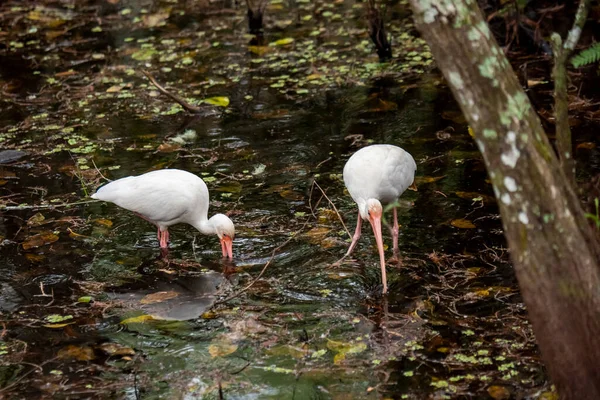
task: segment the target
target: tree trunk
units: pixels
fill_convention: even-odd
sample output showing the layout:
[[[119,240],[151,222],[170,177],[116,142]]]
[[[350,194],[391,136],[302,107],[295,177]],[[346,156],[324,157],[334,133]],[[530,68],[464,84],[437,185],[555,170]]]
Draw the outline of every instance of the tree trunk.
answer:
[[[600,251],[592,229],[586,220],[579,201],[556,156],[529,101],[506,58],[494,39],[474,0],[410,0],[417,26],[429,44],[434,56],[475,135],[476,142],[483,155],[497,198],[514,267],[542,355],[551,377],[563,399],[600,399],[600,347],[597,343],[600,333]]]
[[[575,164],[573,158],[571,132],[568,120],[568,102],[567,71],[566,67],[567,61],[578,41],[587,17],[589,7],[591,0],[581,0],[578,9],[572,29],[568,33],[567,40],[563,43],[561,36],[556,32],[551,35],[552,46],[554,54],[554,64],[552,72],[552,76],[554,81],[554,89],[555,105],[554,109],[556,132],[556,146],[560,161],[561,166],[566,176],[571,182],[575,183]]]

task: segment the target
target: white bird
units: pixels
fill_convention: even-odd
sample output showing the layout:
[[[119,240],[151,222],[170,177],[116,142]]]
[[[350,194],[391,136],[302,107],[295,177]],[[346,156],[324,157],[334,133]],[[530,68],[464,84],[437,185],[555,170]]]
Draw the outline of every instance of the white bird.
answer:
[[[381,220],[383,211],[382,204],[391,204],[397,201],[401,194],[414,183],[414,176],[416,169],[416,164],[412,156],[400,147],[389,145],[372,145],[361,149],[351,156],[345,165],[343,171],[343,179],[349,193],[358,206],[358,217],[356,229],[346,256],[350,255],[354,249],[361,235],[362,220],[369,221],[374,233],[379,253],[383,286],[383,293],[387,293],[387,283],[381,224]],[[394,256],[398,257],[398,227],[396,207],[393,207],[394,222],[392,231]]]
[[[162,250],[166,252],[169,239],[168,227],[178,223],[188,223],[205,235],[216,234],[220,240],[223,257],[232,258],[232,244],[235,232],[233,221],[223,214],[216,214],[209,219],[207,217],[209,205],[209,193],[205,182],[197,176],[189,172],[176,169],[164,169],[146,173],[138,176],[130,176],[113,181],[101,187],[91,197],[95,199],[111,202],[123,208],[131,211],[157,226],[158,230],[158,239]]]

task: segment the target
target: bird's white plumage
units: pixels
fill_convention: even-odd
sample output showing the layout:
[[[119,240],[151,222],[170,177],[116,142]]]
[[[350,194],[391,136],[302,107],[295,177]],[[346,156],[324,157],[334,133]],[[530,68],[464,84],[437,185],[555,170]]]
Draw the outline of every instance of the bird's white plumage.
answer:
[[[174,169],[165,169],[150,172],[142,175],[122,178],[104,185],[91,197],[97,199],[111,202],[123,208],[137,213],[154,223],[162,229],[180,222],[188,223],[194,225],[199,221],[207,218],[209,195],[207,187],[201,178],[186,171]]]
[[[416,164],[412,156],[400,147],[389,145],[372,145],[361,149],[351,156],[344,168],[343,173],[344,182],[351,196],[358,205],[362,215],[365,220],[367,215],[363,215],[362,209],[366,209],[366,203],[368,199],[376,199],[385,204],[395,202],[400,196],[413,182],[416,169]]]

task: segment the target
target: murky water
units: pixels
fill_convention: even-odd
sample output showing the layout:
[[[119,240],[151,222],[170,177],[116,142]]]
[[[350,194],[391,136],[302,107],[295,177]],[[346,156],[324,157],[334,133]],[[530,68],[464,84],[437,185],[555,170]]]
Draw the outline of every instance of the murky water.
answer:
[[[323,398],[503,398],[498,393],[523,399],[548,388],[508,259],[495,204],[482,160],[447,90],[440,86],[440,78],[431,72],[409,82],[367,81],[366,85],[329,89],[307,101],[274,94],[266,85],[255,88],[249,78],[225,89],[232,103],[227,112],[213,111],[201,116],[147,114],[109,108],[111,100],[99,101],[93,111],[79,111],[75,116],[103,113],[101,122],[78,126],[71,146],[91,146],[86,153],[106,178],[113,179],[166,167],[185,169],[205,178],[211,194],[211,211],[228,213],[236,225],[233,263],[220,260],[220,246],[214,237],[201,236],[187,225],[171,228],[170,264],[161,260],[154,226],[111,204],[95,202],[55,208],[49,206],[83,201],[104,181],[89,162],[78,162],[81,153],[64,151],[47,154],[32,150],[23,159],[1,166],[1,193],[5,209],[0,220],[2,266],[0,304],[2,319],[0,388],[12,396],[134,398],[318,399]],[[351,154],[368,143],[395,143],[410,152],[417,161],[417,190],[404,193],[399,211],[402,266],[388,265],[389,296],[382,299],[377,253],[367,225],[353,258],[335,266],[349,245],[349,237],[333,208],[313,182],[317,183],[336,206],[348,230],[353,231],[357,211],[341,180],[342,167]],[[14,147],[27,149],[27,140],[39,142],[39,130],[33,129],[7,141]],[[19,114],[6,111],[4,133],[21,120]],[[229,53],[217,50],[204,58],[219,63]],[[244,292],[234,296],[257,276],[269,261],[263,277]],[[109,38],[118,46],[129,34],[117,31]],[[191,20],[181,19],[178,26],[183,29]],[[236,101],[252,93],[253,101]],[[384,232],[386,245],[392,239]]]

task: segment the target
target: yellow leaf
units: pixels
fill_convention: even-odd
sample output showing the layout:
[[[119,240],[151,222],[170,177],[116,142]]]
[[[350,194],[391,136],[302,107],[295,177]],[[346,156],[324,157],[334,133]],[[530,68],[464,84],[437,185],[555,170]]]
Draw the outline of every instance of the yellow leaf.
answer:
[[[23,249],[26,250],[43,246],[58,241],[59,237],[52,232],[48,231],[42,233],[31,236],[25,240],[22,244]]]
[[[107,342],[100,345],[100,349],[110,356],[124,356],[135,355],[135,351],[132,348],[115,343]]]
[[[69,237],[76,240],[89,238],[89,236],[79,234],[71,230],[71,228],[67,228],[67,229],[69,232]]]
[[[45,218],[42,214],[38,212],[27,220],[27,225],[32,226],[34,226],[42,224],[44,222]]]
[[[93,222],[98,225],[101,225],[106,227],[110,227],[114,224],[113,223],[111,220],[105,219],[95,219]]]
[[[473,229],[477,227],[470,221],[465,219],[456,219],[451,221],[451,225],[458,228],[465,229]]]
[[[308,241],[311,243],[316,244],[320,244],[331,231],[331,228],[325,227],[315,227],[309,231],[304,234],[303,236],[307,237]]]
[[[294,42],[294,39],[292,38],[282,38],[284,39],[280,39],[274,42],[269,43],[269,46],[282,46],[290,44]]]
[[[216,96],[218,97],[213,97],[202,100],[206,103],[222,107],[227,107],[230,103],[230,101],[228,97],[224,96]]]
[[[334,356],[334,364],[338,365],[343,361],[344,361],[346,357],[345,353],[339,353]]]
[[[62,328],[68,325],[70,325],[74,323],[75,322],[71,322],[67,323],[63,323],[51,324],[47,324],[43,325],[43,327],[55,329]]]
[[[319,79],[321,78],[321,74],[315,73],[314,74],[308,75],[305,79],[309,81]]]
[[[120,322],[120,324],[124,325],[138,323],[146,323],[144,322],[155,320],[153,316],[145,314],[135,317],[128,318]]]
[[[446,177],[444,176],[433,177],[429,176],[419,176],[415,177],[415,183],[418,185],[424,184],[431,183],[438,181]]]
[[[237,350],[238,346],[236,344],[223,342],[217,342],[211,344],[208,349],[210,354],[212,358],[218,357],[222,357],[233,353]]]
[[[266,46],[248,46],[248,50],[252,53],[261,56],[265,54],[272,49]]]
[[[140,302],[142,304],[150,304],[162,302],[171,299],[175,298],[179,296],[179,293],[178,293],[174,291],[160,291],[162,292],[158,292],[150,294],[141,299]]]
[[[473,138],[475,137],[475,134],[473,130],[469,125],[468,127],[468,131],[469,135]]]

